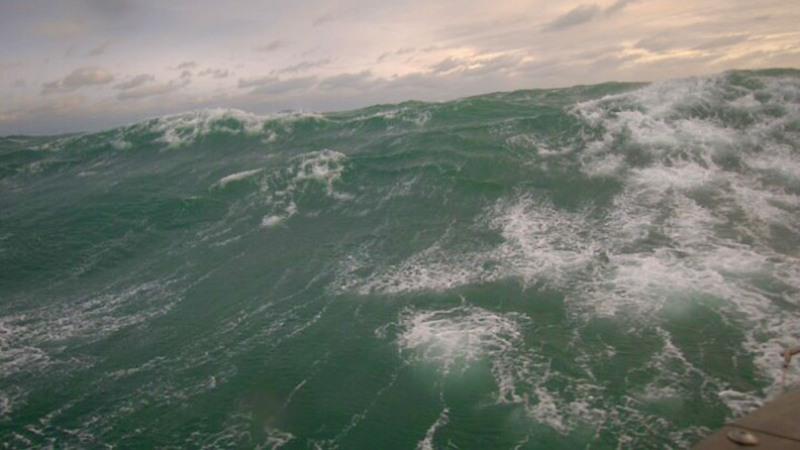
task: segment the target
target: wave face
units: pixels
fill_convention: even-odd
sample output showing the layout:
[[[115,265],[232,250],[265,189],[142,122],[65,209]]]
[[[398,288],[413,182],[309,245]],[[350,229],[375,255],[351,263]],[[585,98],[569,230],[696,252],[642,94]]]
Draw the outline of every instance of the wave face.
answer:
[[[781,390],[780,351],[800,336],[800,71],[768,69],[645,85],[619,84],[494,94],[435,104],[412,102],[342,113],[259,116],[228,110],[203,111],[159,118],[105,132],[61,137],[9,137],[0,139],[0,437],[9,447],[123,448],[515,448],[548,449],[685,448],[727,420],[747,412]],[[796,369],[786,382],[800,383]]]

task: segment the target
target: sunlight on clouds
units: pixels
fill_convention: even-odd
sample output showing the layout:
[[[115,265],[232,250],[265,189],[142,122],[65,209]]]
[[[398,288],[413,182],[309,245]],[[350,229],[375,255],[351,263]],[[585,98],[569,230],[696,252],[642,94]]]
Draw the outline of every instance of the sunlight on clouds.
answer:
[[[596,0],[551,2],[546,0],[474,1],[443,0],[433,3],[418,0],[378,3],[365,0],[344,0],[335,4],[324,0],[271,4],[248,0],[223,5],[206,0],[189,3],[143,0],[118,8],[102,7],[103,2],[66,2],[45,6],[34,2],[7,8],[0,24],[0,39],[13,44],[0,48],[0,89],[7,101],[0,106],[3,122],[0,133],[88,130],[156,115],[206,107],[235,107],[262,113],[283,109],[332,110],[411,99],[438,100],[499,90],[552,87],[608,81],[656,80],[670,77],[699,75],[737,68],[762,68],[774,64],[800,66],[799,2],[775,1],[703,0],[680,4],[665,0]],[[78,90],[85,100],[72,108],[73,119],[67,127],[53,108],[43,108]],[[99,110],[105,123],[95,122]]]

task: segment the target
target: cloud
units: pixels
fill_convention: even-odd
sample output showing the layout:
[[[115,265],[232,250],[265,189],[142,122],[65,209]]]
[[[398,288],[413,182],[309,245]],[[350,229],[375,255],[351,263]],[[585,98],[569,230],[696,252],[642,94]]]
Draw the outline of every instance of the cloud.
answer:
[[[47,21],[37,24],[34,28],[34,33],[53,39],[61,40],[64,39],[72,39],[88,33],[88,28],[85,23],[71,20],[59,20],[57,21]]]
[[[710,51],[732,46],[745,41],[749,39],[750,35],[745,33],[720,35],[711,35],[711,36],[688,29],[675,29],[668,32],[663,32],[640,40],[634,45],[638,48],[653,53],[661,53],[672,50],[685,49],[689,49],[703,51]]]
[[[305,61],[276,70],[273,72],[277,74],[290,73],[296,73],[301,72],[306,70],[323,66],[328,64],[332,61],[326,58],[314,61]]]
[[[451,57],[448,57],[435,64],[430,67],[433,72],[438,73],[444,73],[456,68],[461,67],[465,64],[465,61]]]
[[[616,2],[604,10],[604,15],[612,15],[620,11],[630,4],[638,0],[617,0]]]
[[[399,56],[409,54],[415,52],[417,48],[409,47],[405,47],[407,48],[402,48],[395,51],[387,52],[381,54],[376,60],[377,62],[381,62],[393,56]]]
[[[678,42],[682,39],[680,34],[672,33],[660,33],[640,40],[634,45],[637,47],[652,52],[661,52],[678,46]]]
[[[87,56],[98,56],[104,54],[108,48],[110,44],[110,41],[107,41],[90,50],[87,54]]]
[[[197,63],[194,61],[186,61],[181,63],[176,66],[177,69],[180,70],[192,69],[197,67]]]
[[[515,68],[521,63],[521,59],[517,56],[513,55],[499,55],[491,58],[481,59],[464,71],[464,75],[469,76],[481,76],[504,71]]]
[[[239,79],[238,84],[238,88],[246,88],[255,87],[272,83],[280,81],[278,77],[272,76],[264,76],[266,77],[251,78],[247,78]]]
[[[239,79],[238,88],[254,88],[251,93],[256,94],[277,95],[310,88],[316,84],[317,78],[312,76],[283,79],[272,76],[268,76],[254,79]]]
[[[143,98],[168,94],[176,91],[184,87],[189,84],[189,80],[174,80],[164,83],[150,84],[137,87],[122,91],[116,96],[120,100],[135,100]]]
[[[22,63],[18,61],[8,62],[4,62],[0,61],[0,73],[23,67]]]
[[[114,86],[115,89],[122,90],[126,90],[133,89],[148,83],[155,81],[155,76],[151,74],[140,74],[127,81],[118,84]]]
[[[395,76],[388,80],[387,79],[386,88],[394,90],[413,90],[426,89],[430,90],[442,87],[442,81],[444,77],[433,74],[429,72],[415,72],[400,76]]]
[[[592,21],[601,16],[610,16],[621,11],[628,5],[637,0],[618,0],[607,8],[603,8],[596,4],[582,4],[570,10],[549,23],[543,28],[547,31],[556,31],[566,29]]]
[[[196,104],[241,108],[264,112],[290,107],[333,110],[410,98],[440,100],[498,90],[551,87],[611,80],[658,80],[675,76],[690,76],[736,68],[758,68],[773,64],[798,66],[796,12],[785,3],[708,0],[679,7],[667,0],[573,0],[561,2],[486,1],[438,3],[430,7],[346,0],[312,9],[289,1],[266,5],[250,0],[194,9],[182,3],[164,9],[151,0],[69,0],[62,2],[12,2],[0,7],[0,31],[10,49],[2,60],[20,59],[23,65],[15,68],[0,62],[0,110],[54,102],[73,94],[84,94],[86,102],[62,130],[95,129],[114,122],[179,111]],[[103,81],[82,83],[65,80],[68,74],[78,66],[104,66],[116,78],[105,86],[79,87]],[[55,130],[51,119],[32,117],[30,124],[22,121],[13,126],[24,130]],[[146,99],[119,103],[115,98],[125,91],[136,91],[126,96]],[[180,76],[186,69],[195,83],[185,85]],[[16,79],[28,80],[25,89],[14,88]],[[70,59],[61,56],[71,46],[75,49]],[[87,113],[95,105],[104,114]],[[18,131],[9,125],[0,129]],[[128,39],[137,31],[139,39]]]
[[[547,25],[545,29],[549,31],[556,31],[572,27],[591,21],[601,13],[602,9],[596,5],[579,5],[566,13],[558,17]]]
[[[344,8],[339,8],[327,12],[316,17],[312,21],[312,26],[317,27],[329,23],[346,19],[351,18],[363,12],[363,8],[358,8],[354,7]]]
[[[326,78],[320,84],[320,88],[324,90],[345,89],[368,89],[374,85],[376,80],[368,70],[356,73],[346,73]]]
[[[727,47],[746,41],[750,36],[747,34],[737,34],[733,35],[724,36],[713,38],[693,47],[697,50],[708,50]]]
[[[456,74],[467,76],[481,76],[515,67],[521,63],[520,57],[513,55],[499,55],[494,57],[482,58],[462,59],[450,57],[444,59],[430,67],[431,71],[436,74],[442,74],[455,71]]]
[[[288,44],[282,40],[274,40],[266,44],[255,48],[255,51],[263,53],[267,53],[275,51],[285,47]]]
[[[93,10],[103,15],[117,17],[131,9],[133,4],[128,0],[84,0],[82,1]]]
[[[339,17],[333,12],[328,12],[316,17],[312,22],[312,26],[316,27],[335,20]]]
[[[30,104],[17,108],[0,112],[0,124],[5,123],[12,123],[20,121],[28,121],[32,118],[40,117],[44,116],[48,117],[59,116],[71,116],[81,112],[82,108],[86,107],[86,100],[82,95],[76,94],[71,94],[54,98],[50,98],[45,101],[38,100]]]
[[[216,69],[208,68],[198,72],[198,76],[204,77],[209,76],[216,79],[220,79],[228,77],[230,73],[227,69]]]
[[[82,67],[75,70],[62,79],[43,84],[42,94],[47,94],[69,92],[88,86],[104,85],[114,80],[114,76],[109,72],[104,69],[96,67]]]

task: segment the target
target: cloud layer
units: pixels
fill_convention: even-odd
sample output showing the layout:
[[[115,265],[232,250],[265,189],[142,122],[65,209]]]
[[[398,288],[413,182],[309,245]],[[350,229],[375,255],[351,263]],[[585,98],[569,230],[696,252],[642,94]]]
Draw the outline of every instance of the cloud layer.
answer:
[[[220,4],[209,0],[160,2],[154,0],[126,1],[65,0],[55,4],[38,0],[0,4],[0,37],[6,44],[0,48],[0,134],[94,130],[159,114],[209,107],[235,107],[262,113],[284,109],[333,110],[411,99],[439,100],[500,90],[565,86],[614,80],[639,81],[713,73],[733,68],[800,67],[800,3],[781,0],[703,0],[682,4],[666,0],[592,0],[577,1],[513,0],[464,2],[460,0],[376,2],[361,0],[285,2],[267,4],[254,0]]]
[[[42,84],[42,93],[47,94],[71,92],[84,87],[102,85],[108,84],[114,80],[114,76],[108,71],[102,68],[94,67],[81,67],[73,71],[61,79]]]

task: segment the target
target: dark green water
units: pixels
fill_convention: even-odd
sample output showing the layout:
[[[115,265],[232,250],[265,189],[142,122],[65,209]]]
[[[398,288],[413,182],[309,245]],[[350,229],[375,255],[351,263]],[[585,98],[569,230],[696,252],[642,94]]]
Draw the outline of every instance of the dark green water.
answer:
[[[513,449],[613,449],[686,448],[726,420],[750,410],[780,390],[780,350],[800,339],[800,71],[739,72],[649,85],[616,84],[495,94],[436,104],[412,102],[342,113],[259,117],[236,111],[206,111],[166,117],[100,133],[53,138],[0,137],[0,441],[5,448]]]

